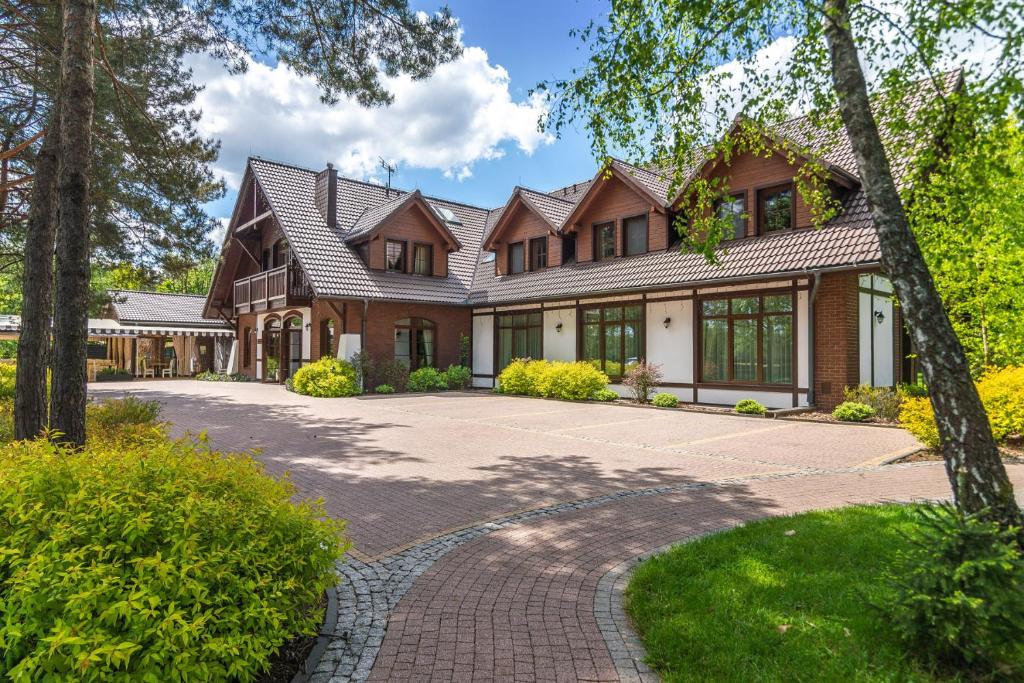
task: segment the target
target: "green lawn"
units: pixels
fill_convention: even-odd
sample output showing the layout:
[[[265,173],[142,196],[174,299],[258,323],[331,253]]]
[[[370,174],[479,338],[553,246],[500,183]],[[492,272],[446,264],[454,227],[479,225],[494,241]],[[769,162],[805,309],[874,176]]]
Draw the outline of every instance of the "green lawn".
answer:
[[[680,546],[637,567],[626,592],[626,607],[648,650],[648,663],[668,681],[711,680],[736,681],[822,681],[935,680],[929,673],[908,660],[886,625],[883,614],[869,604],[884,604],[885,596],[878,579],[892,553],[906,544],[898,532],[909,530],[912,523],[910,509],[894,505],[853,507],[766,520]]]

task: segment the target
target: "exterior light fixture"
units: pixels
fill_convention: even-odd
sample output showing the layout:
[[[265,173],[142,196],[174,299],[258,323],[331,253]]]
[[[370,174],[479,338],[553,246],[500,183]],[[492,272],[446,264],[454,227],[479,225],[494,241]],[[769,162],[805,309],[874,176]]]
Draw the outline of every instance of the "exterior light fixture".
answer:
[[[882,324],[884,322],[885,318],[884,312],[880,310],[875,310],[874,315],[875,319],[878,324]]]
[[[562,322],[558,322],[555,326],[556,332],[561,333],[563,328],[563,324]]]
[[[663,324],[666,329],[670,328],[671,322],[671,317],[667,317],[663,320]]]

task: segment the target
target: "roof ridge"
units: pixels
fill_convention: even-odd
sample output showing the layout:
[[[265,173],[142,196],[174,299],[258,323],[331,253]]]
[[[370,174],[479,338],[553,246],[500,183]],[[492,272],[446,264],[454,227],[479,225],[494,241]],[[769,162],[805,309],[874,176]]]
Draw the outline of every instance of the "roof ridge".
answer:
[[[164,296],[200,297],[206,299],[206,294],[197,294],[182,292],[161,292],[153,290],[128,289],[120,288],[108,288],[107,292],[137,293],[144,294],[154,294]]]
[[[517,185],[516,188],[522,190],[547,198],[556,200],[568,204],[574,204],[574,202],[540,190],[523,186]]]

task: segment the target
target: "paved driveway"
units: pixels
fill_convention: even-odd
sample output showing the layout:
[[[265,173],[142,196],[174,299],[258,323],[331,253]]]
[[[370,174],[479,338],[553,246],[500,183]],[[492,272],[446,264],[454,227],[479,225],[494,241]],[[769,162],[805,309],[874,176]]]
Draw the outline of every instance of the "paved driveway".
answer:
[[[518,511],[625,490],[794,473],[807,473],[866,465],[915,449],[918,443],[902,430],[789,421],[608,405],[548,401],[471,392],[344,399],[315,399],[286,392],[282,387],[252,383],[212,383],[178,380],[93,386],[94,395],[129,391],[162,401],[165,415],[179,430],[206,430],[215,447],[228,450],[259,449],[268,469],[275,472],[288,471],[302,494],[324,498],[330,514],[349,520],[349,532],[361,557],[379,557],[444,532]]]

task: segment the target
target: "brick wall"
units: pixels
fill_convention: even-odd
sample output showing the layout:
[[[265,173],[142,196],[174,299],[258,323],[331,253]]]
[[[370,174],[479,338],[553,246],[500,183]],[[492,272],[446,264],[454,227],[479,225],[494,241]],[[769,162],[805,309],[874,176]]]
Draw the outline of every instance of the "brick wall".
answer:
[[[815,306],[815,376],[816,404],[820,409],[830,410],[843,401],[843,387],[857,385],[859,370],[858,308],[858,275],[854,273],[823,274],[818,291]]]
[[[665,214],[654,211],[649,199],[642,196],[616,177],[595,181],[603,184],[595,191],[598,193],[578,218],[577,261],[581,262],[590,261],[594,259],[593,236],[593,226],[599,224],[614,223],[616,228],[615,251],[616,256],[621,256],[623,247],[623,219],[640,215],[648,215],[648,251],[664,250],[668,244],[668,223]]]
[[[394,331],[396,321],[408,317],[426,318],[436,324],[436,354],[435,365],[440,368],[459,363],[459,342],[460,334],[471,337],[471,308],[464,307],[436,305],[371,302],[368,310],[365,347],[374,359],[394,359]],[[360,329],[360,317],[362,313],[362,302],[353,302],[348,307],[348,333],[358,333]]]

